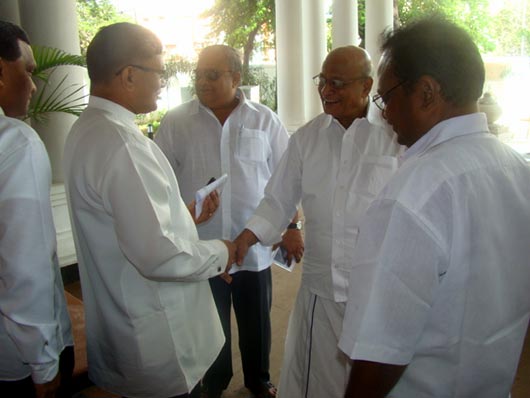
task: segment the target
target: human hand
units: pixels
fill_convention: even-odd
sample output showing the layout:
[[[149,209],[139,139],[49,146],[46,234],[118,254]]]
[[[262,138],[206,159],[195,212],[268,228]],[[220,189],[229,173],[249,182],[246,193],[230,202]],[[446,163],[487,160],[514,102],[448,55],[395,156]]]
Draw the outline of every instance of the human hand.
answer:
[[[58,389],[60,385],[60,375],[58,372],[54,379],[46,383],[40,384],[34,384],[35,390],[35,398],[55,398]]]
[[[194,200],[187,206],[189,210],[196,225],[200,224],[207,221],[212,218],[220,203],[219,195],[217,191],[213,191],[204,199],[201,213],[197,219],[195,216],[195,206],[196,202]]]
[[[285,260],[290,267],[293,258],[297,264],[300,262],[304,253],[304,243],[301,231],[297,229],[287,229],[283,235],[282,240],[279,244],[285,251],[286,255]]]
[[[228,258],[225,270],[224,272],[228,274],[228,271],[231,269],[232,265],[236,260],[236,253],[237,247],[235,243],[228,240],[222,240],[222,242],[226,245],[228,252]]]
[[[248,229],[244,229],[240,234],[234,241],[237,248],[236,255],[236,262],[238,266],[241,266],[246,255],[248,251],[251,246],[258,242],[258,240],[254,233]]]

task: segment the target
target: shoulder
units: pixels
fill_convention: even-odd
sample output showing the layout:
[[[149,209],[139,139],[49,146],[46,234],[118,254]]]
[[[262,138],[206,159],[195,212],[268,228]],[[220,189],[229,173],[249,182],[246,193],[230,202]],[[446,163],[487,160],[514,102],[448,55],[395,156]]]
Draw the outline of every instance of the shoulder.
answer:
[[[168,110],[162,119],[170,122],[189,118],[192,115],[198,113],[199,109],[199,104],[197,99],[192,100],[184,103]]]
[[[28,150],[32,149],[46,152],[42,141],[34,129],[24,122],[20,120],[8,117],[0,117],[0,153],[3,155],[16,151],[26,149]]]

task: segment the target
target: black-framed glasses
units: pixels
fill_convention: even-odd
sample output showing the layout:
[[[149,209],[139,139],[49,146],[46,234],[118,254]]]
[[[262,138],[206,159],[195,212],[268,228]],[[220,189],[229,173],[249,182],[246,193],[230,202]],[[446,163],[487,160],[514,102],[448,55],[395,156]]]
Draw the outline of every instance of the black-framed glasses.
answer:
[[[375,95],[372,99],[372,101],[380,110],[384,112],[387,105],[391,97],[391,96],[388,95],[392,93],[392,91],[393,91],[402,85],[407,81],[405,79],[394,86],[392,87],[384,93]]]
[[[209,81],[214,82],[212,81],[217,81],[223,74],[228,73],[233,73],[233,71],[231,70],[227,70],[207,69],[195,69],[193,72],[193,77],[196,81],[202,78],[204,78]]]
[[[341,89],[350,84],[363,79],[367,79],[367,76],[362,76],[346,81],[338,79],[329,79],[325,78],[322,74],[316,74],[312,79],[315,85],[321,89],[327,84],[334,89]]]

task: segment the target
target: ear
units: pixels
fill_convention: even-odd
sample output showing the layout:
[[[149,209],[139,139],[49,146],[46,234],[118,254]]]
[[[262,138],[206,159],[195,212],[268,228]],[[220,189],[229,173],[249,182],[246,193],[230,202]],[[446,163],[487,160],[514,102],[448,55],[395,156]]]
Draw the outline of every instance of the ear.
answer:
[[[418,81],[418,86],[419,93],[421,97],[421,102],[422,108],[426,109],[430,109],[438,103],[439,99],[440,86],[438,82],[431,76],[426,75],[421,77]]]
[[[241,84],[241,72],[234,72],[233,75],[233,87],[236,88]]]
[[[368,77],[364,80],[363,85],[363,89],[362,93],[363,97],[367,97],[369,95],[373,85],[373,79],[372,77]]]
[[[119,77],[121,86],[127,90],[131,90],[134,86],[135,79],[134,68],[130,67],[125,67],[118,76]]]

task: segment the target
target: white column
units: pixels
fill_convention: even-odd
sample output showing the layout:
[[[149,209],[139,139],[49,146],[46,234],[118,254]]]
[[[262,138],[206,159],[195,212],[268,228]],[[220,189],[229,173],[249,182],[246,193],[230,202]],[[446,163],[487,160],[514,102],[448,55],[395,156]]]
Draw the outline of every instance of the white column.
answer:
[[[39,124],[31,123],[41,137],[46,146],[51,162],[54,183],[51,192],[51,199],[53,215],[57,234],[57,251],[60,265],[65,266],[76,262],[76,256],[69,219],[63,180],[62,164],[64,143],[75,117],[71,115],[60,113],[49,114],[49,120]],[[19,5],[21,26],[26,30],[33,44],[55,47],[74,54],[80,53],[75,0],[22,0]],[[62,66],[56,71],[50,80],[51,87],[55,87],[60,79],[67,74],[66,84],[84,84],[85,72],[83,68],[70,66]]]
[[[332,48],[334,49],[338,47],[349,45],[359,45],[358,22],[358,4],[357,0],[333,0],[332,9]]]
[[[393,28],[393,0],[370,0],[366,2],[366,12],[365,33],[366,49],[371,56],[374,68],[377,68],[381,54],[379,47],[380,41],[380,35],[388,28]],[[374,80],[373,91],[377,90],[377,77],[375,72],[374,74]]]
[[[55,47],[74,54],[80,54],[76,8],[75,0],[24,0],[19,3],[21,24],[28,34],[32,44]],[[51,163],[54,182],[63,182],[62,162],[64,143],[71,126],[75,120],[74,116],[62,113],[52,113],[46,122],[31,124],[41,137],[47,148]],[[72,66],[62,66],[57,69],[50,79],[51,87],[55,87],[62,78],[67,74],[66,85],[77,84],[84,84],[85,71],[81,68]]]
[[[304,102],[305,97],[303,79],[304,78],[302,38],[302,23],[301,19],[302,11],[302,0],[276,0],[276,42],[277,78],[278,115],[289,132],[293,132],[305,122]]]
[[[322,112],[322,106],[318,91],[313,82],[312,77],[320,72],[322,63],[327,53],[326,44],[326,30],[325,7],[324,0],[305,0],[303,13],[304,61],[304,82],[305,94],[303,99],[305,110],[305,117],[306,121],[310,120]]]
[[[0,0],[0,19],[9,22],[20,25],[20,20],[18,0]]]

